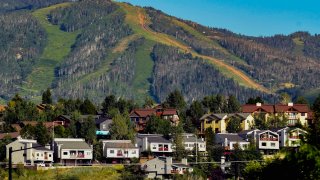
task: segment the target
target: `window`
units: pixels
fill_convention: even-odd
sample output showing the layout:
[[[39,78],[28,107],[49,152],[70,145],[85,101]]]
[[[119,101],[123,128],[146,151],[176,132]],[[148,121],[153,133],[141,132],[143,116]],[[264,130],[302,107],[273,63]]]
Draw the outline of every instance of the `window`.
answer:
[[[188,144],[186,144],[183,146],[188,147]]]
[[[49,154],[49,158],[50,157],[53,155]]]
[[[102,127],[104,129],[106,129],[106,124],[103,124]]]
[[[110,150],[110,154],[114,154],[114,150]]]
[[[88,152],[87,151],[87,155],[90,155],[92,153]]]
[[[153,145],[152,149],[156,149],[157,148],[156,145]]]
[[[301,113],[301,116],[305,116],[305,113]]]
[[[136,154],[136,150],[132,150],[132,154]]]
[[[128,151],[126,150],[125,149],[124,154],[128,154]]]
[[[37,153],[36,156],[39,157],[39,153]]]
[[[23,156],[25,157],[26,155],[24,152]]]
[[[275,143],[271,143],[271,147],[275,147]]]
[[[63,152],[63,155],[68,155],[68,152]]]
[[[262,146],[266,146],[266,145],[265,141],[263,144],[262,142]]]
[[[219,121],[215,121],[215,122],[217,125]]]

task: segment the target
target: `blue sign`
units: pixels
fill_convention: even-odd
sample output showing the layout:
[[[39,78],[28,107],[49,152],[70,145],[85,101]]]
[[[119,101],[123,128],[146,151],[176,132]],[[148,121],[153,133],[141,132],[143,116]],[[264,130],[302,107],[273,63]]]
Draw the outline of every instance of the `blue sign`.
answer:
[[[109,135],[111,133],[108,131],[96,131],[96,135]]]

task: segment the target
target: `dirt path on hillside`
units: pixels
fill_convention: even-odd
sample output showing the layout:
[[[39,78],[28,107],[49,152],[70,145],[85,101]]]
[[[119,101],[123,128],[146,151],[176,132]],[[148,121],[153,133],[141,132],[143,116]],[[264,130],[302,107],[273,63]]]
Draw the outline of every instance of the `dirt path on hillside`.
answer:
[[[240,78],[248,84],[253,88],[257,89],[266,93],[271,93],[268,89],[257,83],[249,77],[246,74],[232,66],[221,61],[215,58],[209,56],[201,55],[193,51],[187,46],[181,43],[176,40],[172,40],[172,38],[161,33],[158,33],[149,28],[147,24],[146,23],[146,18],[144,14],[139,9],[138,13],[139,23],[144,30],[149,32],[167,41],[171,44],[173,44],[188,53],[191,53],[193,56],[208,60],[216,64],[221,67],[223,67],[228,70],[230,71]]]

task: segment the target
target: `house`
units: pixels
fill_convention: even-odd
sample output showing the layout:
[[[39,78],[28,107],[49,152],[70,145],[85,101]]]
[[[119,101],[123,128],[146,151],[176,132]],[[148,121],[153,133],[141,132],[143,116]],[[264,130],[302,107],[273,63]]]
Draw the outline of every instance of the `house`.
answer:
[[[170,122],[172,126],[177,126],[179,123],[179,118],[177,110],[172,108],[164,108],[157,106],[159,107],[157,107],[153,109],[149,108],[150,109],[136,109],[132,110],[129,116],[130,116],[130,120],[135,124],[135,127],[136,131],[140,132],[144,130],[145,127],[147,122],[150,118],[152,116],[156,116],[162,118],[162,119],[170,121]]]
[[[228,114],[224,113],[219,113],[221,114],[215,113],[210,113],[212,114],[207,114],[203,115],[200,119],[201,124],[200,131],[201,134],[204,134],[206,129],[211,127],[214,132],[218,133],[220,132],[225,133],[226,131],[226,121],[225,123],[227,116],[228,118]]]
[[[106,136],[110,134],[109,129],[111,122],[112,124],[112,119],[107,117],[101,117],[97,119],[96,118],[95,122],[97,130],[96,131],[96,135],[99,135]]]
[[[5,112],[7,106],[3,105],[0,105],[0,119],[1,121],[4,115],[4,111]]]
[[[182,134],[184,146],[185,148],[185,150],[193,151],[195,147],[197,147],[197,151],[201,152],[205,152],[206,150],[206,143],[203,138],[198,138],[195,134],[191,134],[185,133],[183,134]],[[197,145],[199,146],[196,146]]]
[[[217,133],[226,133],[227,131],[227,126],[230,121],[233,118],[239,118],[241,121],[241,126],[242,130],[247,130],[251,129],[253,124],[254,124],[254,120],[253,116],[249,113],[234,113],[230,114],[222,113],[213,113],[209,114],[206,114],[200,118],[201,125],[200,130],[200,134],[204,134],[206,129],[211,127],[214,132]]]
[[[53,161],[53,151],[46,147],[39,145],[36,140],[24,139],[19,138],[13,142],[7,145],[6,146],[6,157],[8,160],[9,156],[9,148],[12,147],[12,151],[17,150],[22,149],[20,150],[22,151],[17,151],[12,153],[12,163],[15,164],[23,163],[25,165],[33,165],[39,163],[43,163],[47,165],[51,165]],[[25,148],[29,148],[31,149],[22,150]]]
[[[154,109],[135,109],[129,114],[131,122],[135,124],[135,128],[137,132],[143,131],[145,127],[147,122],[150,118],[151,116],[156,115],[156,110]]]
[[[296,104],[292,103],[284,104],[269,105],[265,104],[257,103],[255,104],[247,104],[242,106],[242,112],[245,113],[251,113],[253,117],[258,116],[263,116],[267,121],[270,116],[275,115],[275,116],[284,115],[288,118],[288,126],[293,126],[297,124],[298,123],[302,124],[304,126],[308,126],[312,120],[310,120],[309,116],[311,116],[310,110],[307,104]]]
[[[131,140],[102,140],[103,146],[103,156],[107,158],[108,159],[116,160],[119,159],[123,160],[124,159],[139,158],[139,149],[137,146],[137,145],[132,144]]]
[[[279,141],[280,147],[299,147],[301,144],[301,140],[305,139],[305,137],[307,134],[307,132],[306,131],[299,128],[298,128],[284,127],[286,128],[281,128],[274,132],[277,132],[279,136]]]
[[[218,144],[224,147],[225,150],[234,150],[236,146],[237,147],[243,150],[249,147],[250,142],[236,133],[217,133],[215,136],[215,140],[216,144]]]
[[[163,135],[157,134],[137,134],[136,139],[136,141],[140,150],[140,152],[149,152],[158,155],[167,155],[173,152],[172,143],[171,141],[163,137]]]
[[[93,148],[84,141],[86,140],[79,138],[56,138],[54,139],[53,148],[55,156],[55,162],[58,162],[65,165],[91,164],[91,161],[93,157]]]
[[[261,131],[256,131],[256,134],[255,139],[257,146],[256,146],[259,150],[265,154],[273,153],[279,150],[279,135],[275,132],[268,130],[263,130]]]
[[[148,179],[163,179],[168,178],[169,175],[176,174],[180,174],[191,173],[194,169],[188,165],[187,159],[182,159],[181,163],[173,163],[172,157],[158,157],[151,160],[145,162],[141,164],[141,169],[145,172],[147,180]]]

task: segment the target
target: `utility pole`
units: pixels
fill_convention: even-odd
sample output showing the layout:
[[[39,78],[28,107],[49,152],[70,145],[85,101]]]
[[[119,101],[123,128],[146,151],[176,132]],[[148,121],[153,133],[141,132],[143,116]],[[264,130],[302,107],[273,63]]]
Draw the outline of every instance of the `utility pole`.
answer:
[[[12,147],[9,147],[9,180],[12,180]]]
[[[198,140],[197,142],[198,138],[196,135],[196,148],[195,146],[196,150],[196,163],[197,165],[198,156],[197,158],[198,145]]]

